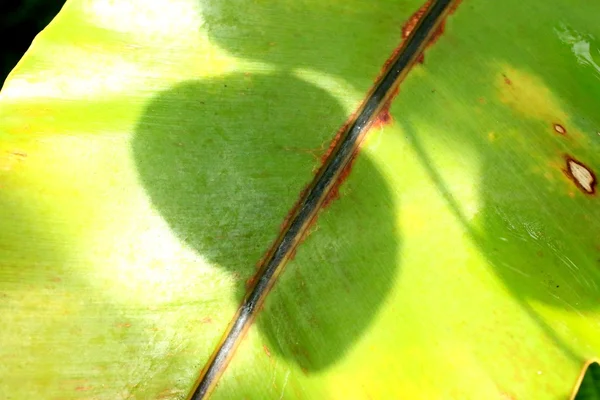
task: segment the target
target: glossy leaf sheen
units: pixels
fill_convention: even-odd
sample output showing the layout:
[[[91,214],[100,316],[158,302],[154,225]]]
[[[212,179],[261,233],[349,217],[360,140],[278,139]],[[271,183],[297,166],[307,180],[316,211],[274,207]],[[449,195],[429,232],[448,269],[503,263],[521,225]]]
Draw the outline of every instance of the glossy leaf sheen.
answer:
[[[401,26],[422,4],[418,1],[205,1],[70,0],[14,70],[0,93],[0,285],[2,329],[0,398],[184,399],[246,291],[246,284],[305,185],[309,182],[336,131],[358,105],[401,38]],[[600,170],[600,47],[599,6],[589,3],[465,0],[447,22],[445,32],[406,79],[391,108],[392,122],[372,129],[338,200],[326,208],[286,269],[213,395],[217,399],[366,399],[371,398],[552,399],[569,397],[582,365],[600,354],[600,200],[569,177],[569,158],[595,173]]]

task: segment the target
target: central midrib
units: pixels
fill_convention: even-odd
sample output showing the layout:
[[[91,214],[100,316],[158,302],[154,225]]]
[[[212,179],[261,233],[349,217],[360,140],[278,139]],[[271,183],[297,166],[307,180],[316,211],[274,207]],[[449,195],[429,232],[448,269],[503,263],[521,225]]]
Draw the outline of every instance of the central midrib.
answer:
[[[402,81],[432,38],[438,28],[451,9],[451,4],[456,0],[438,0],[432,2],[411,33],[388,63],[387,67],[365,98],[361,106],[344,126],[344,130],[334,140],[327,158],[308,187],[303,193],[281,233],[274,242],[254,280],[254,285],[248,292],[202,371],[188,400],[206,399],[214,388],[228,364],[245,333],[252,323],[279,275],[282,271],[311,224],[315,222],[323,205],[330,198],[356,154],[368,130],[383,108],[391,99]]]

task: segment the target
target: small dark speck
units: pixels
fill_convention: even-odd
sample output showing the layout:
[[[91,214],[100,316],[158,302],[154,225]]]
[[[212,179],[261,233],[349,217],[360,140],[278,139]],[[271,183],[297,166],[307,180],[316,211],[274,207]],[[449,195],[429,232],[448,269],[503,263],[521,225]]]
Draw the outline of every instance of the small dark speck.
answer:
[[[556,285],[556,288],[559,288],[559,285]]]
[[[226,83],[225,85],[224,83],[224,87],[227,87]]]

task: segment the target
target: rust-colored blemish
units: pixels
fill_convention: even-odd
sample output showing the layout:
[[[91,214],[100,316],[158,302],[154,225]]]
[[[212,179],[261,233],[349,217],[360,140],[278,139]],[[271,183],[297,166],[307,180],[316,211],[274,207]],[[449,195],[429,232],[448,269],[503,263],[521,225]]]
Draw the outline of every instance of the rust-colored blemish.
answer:
[[[383,106],[377,117],[374,121],[372,127],[374,128],[378,128],[391,123],[393,119],[390,113],[390,108],[393,101],[399,92],[399,85],[393,91],[390,97]]]
[[[414,13],[411,16],[402,27],[402,39],[405,40],[407,39],[418,24],[421,19],[432,4],[432,0],[429,0],[424,4]],[[422,62],[421,58],[418,62]]]
[[[402,39],[406,40],[410,35],[431,5],[432,0],[428,0],[425,4],[418,9],[407,21],[402,28]],[[446,20],[447,16],[454,13],[460,4],[462,0],[456,0],[451,6],[446,17],[445,16],[436,29],[432,34],[431,38],[427,44],[426,49],[436,43],[440,36],[444,33]],[[419,57],[418,62],[423,64],[424,60],[423,52]]]
[[[128,323],[120,323],[116,325],[119,328],[130,328],[132,326],[131,323],[127,322]]]
[[[390,65],[402,50],[406,40],[411,34],[432,4],[432,0],[429,0],[424,4],[414,13],[409,18],[402,27],[401,32],[402,32],[400,45],[395,48],[391,55],[384,64],[377,79],[378,81],[383,74],[387,71]],[[416,62],[420,64],[424,64],[424,51],[428,48],[436,43],[440,36],[444,33],[446,20],[447,16],[453,14],[462,0],[456,0],[449,10],[448,14],[444,17],[432,34],[430,39],[423,50],[417,58]],[[373,127],[377,128],[390,123],[394,120],[390,113],[390,107],[392,102],[399,92],[399,87],[396,87],[390,97],[383,106],[378,116],[374,122]],[[432,93],[436,91],[433,89]]]
[[[580,161],[579,161],[567,155],[565,157],[566,163],[566,167],[563,172],[583,193],[590,195],[594,195],[596,192],[597,179],[595,173],[590,168]]]
[[[271,353],[269,349],[266,345],[263,345],[263,349],[265,353],[267,356],[267,357],[271,358]]]
[[[560,124],[556,123],[554,123],[553,127],[555,132],[556,132],[561,135],[566,135],[567,132],[564,126]]]
[[[544,255],[542,251],[540,250],[539,249],[536,253],[538,257],[544,257]]]
[[[94,387],[90,386],[77,386],[74,390],[79,392],[91,390]]]
[[[212,323],[212,318],[207,316],[203,318],[200,322],[203,324],[208,324]]]
[[[512,85],[512,81],[508,77],[506,74],[502,74],[502,75],[504,79],[504,83],[508,85]]]
[[[254,287],[258,274],[259,276],[260,271],[259,271],[246,280],[245,285],[246,289],[249,290]]]
[[[339,191],[340,187],[349,176],[359,151],[358,147],[352,155],[349,161],[344,168],[343,168],[323,202],[322,207],[323,209],[328,207],[333,201],[337,200],[340,196]]]
[[[19,150],[14,150],[10,152],[13,155],[20,158],[27,158],[28,154],[26,152]]]
[[[349,129],[350,126],[356,119],[358,111],[357,109],[338,130],[327,148],[321,156],[321,164],[316,172],[316,176],[324,169],[331,155]],[[280,234],[284,233],[288,228],[292,220],[298,212],[307,193],[311,185],[307,185],[300,193],[297,200],[285,217],[280,226]],[[257,270],[256,274],[249,278],[246,282],[246,288],[249,289],[254,286],[256,279],[261,273],[266,261],[271,257],[277,246],[273,244],[256,264]],[[332,189],[336,193],[328,195],[321,207],[323,209],[339,196],[338,190],[341,183],[340,178],[343,174],[345,179],[349,173],[348,166],[341,173]],[[318,213],[313,216],[299,241],[298,245],[302,243],[307,236],[312,232],[311,228],[316,220]],[[289,260],[292,260],[296,254],[296,247],[290,253]]]

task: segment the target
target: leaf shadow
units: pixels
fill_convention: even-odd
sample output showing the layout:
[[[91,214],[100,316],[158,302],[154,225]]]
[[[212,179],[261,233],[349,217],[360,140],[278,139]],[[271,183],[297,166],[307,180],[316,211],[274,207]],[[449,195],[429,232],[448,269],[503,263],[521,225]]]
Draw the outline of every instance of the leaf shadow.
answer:
[[[237,281],[235,297],[239,302],[246,292],[246,282],[256,271],[255,266],[278,234],[280,226],[305,185],[309,183],[335,131],[346,118],[343,108],[326,91],[288,75],[253,75],[234,74],[209,80],[183,82],[157,95],[150,103],[138,124],[132,146],[139,176],[154,205],[178,237],[213,264],[230,272]],[[394,222],[394,205],[387,183],[367,156],[359,156],[355,171],[360,175],[344,188],[344,201],[335,202],[321,214],[312,234],[306,239],[271,294],[256,324],[268,340],[272,349],[307,372],[315,372],[333,365],[357,341],[377,314],[395,280],[399,242]],[[371,251],[378,251],[381,265],[372,265]]]

